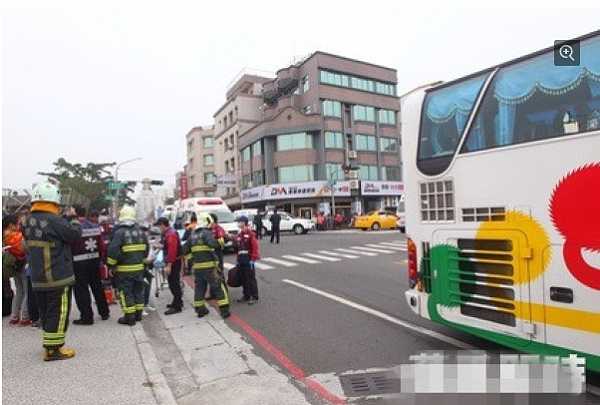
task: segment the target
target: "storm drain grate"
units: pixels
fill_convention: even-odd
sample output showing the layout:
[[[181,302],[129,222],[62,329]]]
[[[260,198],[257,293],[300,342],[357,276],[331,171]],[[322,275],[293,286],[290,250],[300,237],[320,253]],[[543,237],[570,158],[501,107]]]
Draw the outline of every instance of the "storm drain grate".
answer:
[[[362,373],[341,375],[339,378],[346,397],[359,397],[379,395],[397,393],[401,393],[401,383],[399,378],[394,373],[386,372],[373,372],[371,373]]]

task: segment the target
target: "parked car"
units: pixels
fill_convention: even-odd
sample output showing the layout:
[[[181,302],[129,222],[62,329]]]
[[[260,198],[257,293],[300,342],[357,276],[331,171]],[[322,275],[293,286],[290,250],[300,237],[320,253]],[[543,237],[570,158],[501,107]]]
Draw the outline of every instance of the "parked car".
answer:
[[[307,219],[296,217],[284,211],[278,211],[278,213],[281,217],[280,229],[282,232],[291,231],[298,235],[301,234],[305,234],[310,231],[315,229],[315,224],[309,219]],[[272,211],[268,211],[263,218],[263,234],[269,234],[271,231],[271,225],[270,218],[273,213]]]
[[[365,215],[360,216],[355,219],[354,224],[354,228],[365,230],[370,229],[374,230],[385,229],[396,229],[398,226],[397,222],[398,220],[396,213],[389,211],[372,211]]]

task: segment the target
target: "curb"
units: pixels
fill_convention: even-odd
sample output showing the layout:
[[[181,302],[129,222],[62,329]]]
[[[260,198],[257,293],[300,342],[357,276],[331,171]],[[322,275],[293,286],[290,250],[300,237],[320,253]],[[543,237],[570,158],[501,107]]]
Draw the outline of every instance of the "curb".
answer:
[[[163,373],[159,362],[152,348],[147,335],[140,323],[131,327],[132,332],[137,345],[139,355],[148,377],[148,382],[152,384],[151,388],[156,400],[159,405],[177,405],[177,402],[171,390]]]

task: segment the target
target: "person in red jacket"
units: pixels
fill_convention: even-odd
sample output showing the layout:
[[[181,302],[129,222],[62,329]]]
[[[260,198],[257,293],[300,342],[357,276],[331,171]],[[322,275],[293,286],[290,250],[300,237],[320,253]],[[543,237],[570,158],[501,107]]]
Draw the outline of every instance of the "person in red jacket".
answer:
[[[231,235],[230,238],[235,241],[235,245],[237,254],[237,266],[241,278],[242,284],[243,297],[237,300],[239,302],[246,302],[250,305],[254,304],[259,299],[255,268],[255,263],[259,258],[259,246],[255,234],[248,225],[249,220],[245,215],[237,219],[240,232],[236,235]]]
[[[173,297],[172,303],[167,305],[167,309],[165,315],[180,313],[183,308],[182,294],[183,294],[180,282],[180,276],[182,265],[182,249],[180,239],[176,230],[170,226],[167,218],[161,217],[155,224],[161,229],[162,235],[161,245],[163,250],[163,259],[166,265],[165,270],[167,277],[169,288]]]

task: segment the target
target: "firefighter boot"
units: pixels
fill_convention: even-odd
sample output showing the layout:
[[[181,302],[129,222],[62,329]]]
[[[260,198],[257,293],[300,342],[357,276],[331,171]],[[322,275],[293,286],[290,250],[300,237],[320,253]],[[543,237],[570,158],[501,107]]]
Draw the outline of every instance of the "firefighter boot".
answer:
[[[231,313],[229,309],[229,305],[226,305],[219,307],[222,318],[225,319],[231,316]]]
[[[198,317],[201,318],[209,314],[209,310],[204,306],[197,308],[196,311]]]
[[[56,348],[52,349],[46,348],[44,352],[43,359],[44,361],[65,360],[74,357],[75,351],[71,349]]]
[[[143,311],[141,310],[136,310],[135,317],[135,321],[138,322],[142,321],[142,317]]]
[[[124,314],[124,316],[118,319],[118,323],[124,325],[134,326],[136,322],[135,315],[134,313],[127,313],[129,314]]]

